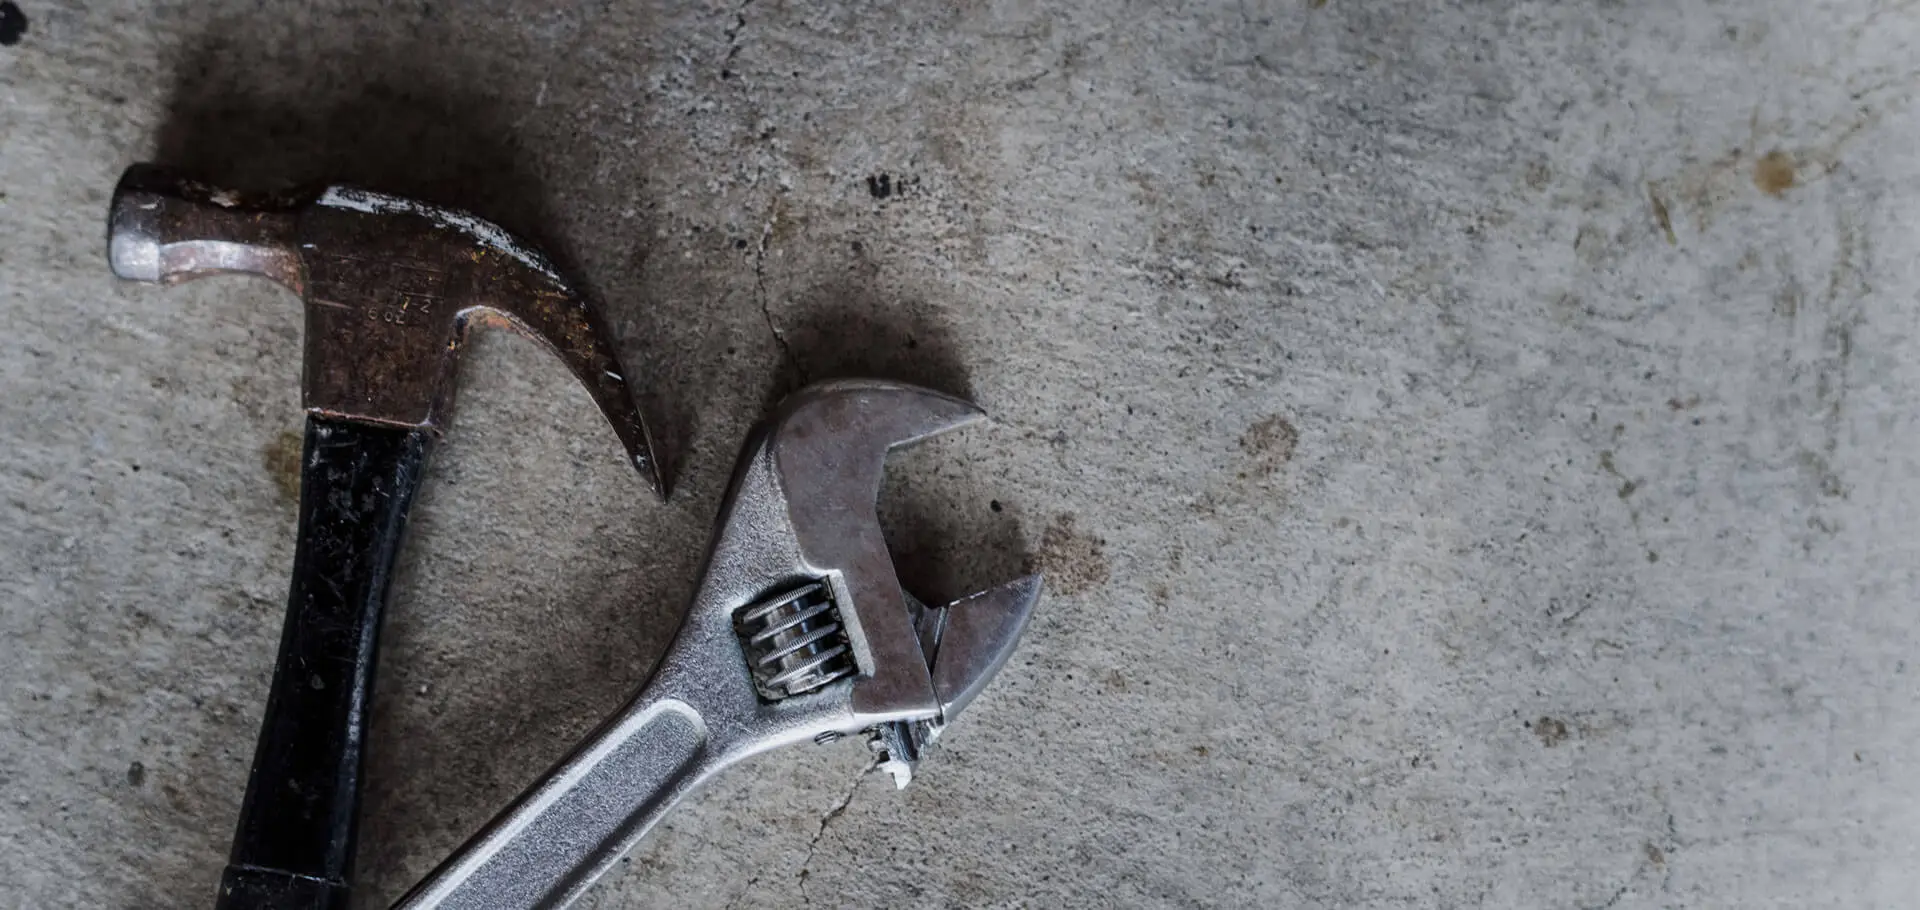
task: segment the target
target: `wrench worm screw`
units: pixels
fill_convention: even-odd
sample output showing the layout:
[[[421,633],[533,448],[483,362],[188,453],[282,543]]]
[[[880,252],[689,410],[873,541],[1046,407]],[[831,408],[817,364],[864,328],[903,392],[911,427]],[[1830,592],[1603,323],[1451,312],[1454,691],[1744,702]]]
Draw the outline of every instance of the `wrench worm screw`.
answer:
[[[766,700],[775,701],[816,690],[836,680],[854,674],[856,669],[843,624],[826,583],[815,582],[753,605],[736,614],[735,626],[745,649],[757,691]]]

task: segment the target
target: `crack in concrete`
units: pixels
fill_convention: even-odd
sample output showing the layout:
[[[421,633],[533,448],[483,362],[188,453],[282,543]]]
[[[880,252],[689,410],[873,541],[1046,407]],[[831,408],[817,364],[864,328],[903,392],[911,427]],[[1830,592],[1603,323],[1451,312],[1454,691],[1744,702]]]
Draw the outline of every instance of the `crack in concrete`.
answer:
[[[755,251],[753,267],[755,296],[765,323],[786,360],[792,365],[800,379],[800,385],[806,385],[806,370],[794,353],[784,333],[774,321],[765,280],[765,260],[773,235],[773,228],[778,216],[770,213],[764,224]]]
[[[735,24],[724,33],[728,48],[726,55],[722,62],[724,66],[731,63],[739,53],[741,46],[738,39],[747,25],[746,12],[747,8],[753,4],[754,0],[743,0],[734,11]]]
[[[810,873],[810,865],[817,851],[818,846],[831,822],[841,816],[849,807],[856,793],[861,780],[880,764],[877,758],[872,761],[853,778],[845,795],[840,801],[821,816],[819,825],[808,846],[807,852],[798,874],[799,889],[803,898],[806,899],[806,883]]]
[[[725,906],[724,910],[735,910],[745,898],[756,887],[761,877],[757,874],[752,876],[746,885],[737,893],[733,896]]]
[[[1590,910],[1612,910],[1628,892],[1628,886],[1623,885],[1608,899],[1604,902],[1595,906]]]

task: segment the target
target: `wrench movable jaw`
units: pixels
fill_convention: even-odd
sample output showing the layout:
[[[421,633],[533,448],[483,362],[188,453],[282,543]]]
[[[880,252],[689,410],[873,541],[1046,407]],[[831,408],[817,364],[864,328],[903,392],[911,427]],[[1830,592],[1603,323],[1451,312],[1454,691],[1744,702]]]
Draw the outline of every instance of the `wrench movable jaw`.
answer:
[[[934,646],[925,647],[928,637],[923,630],[923,648],[930,655],[932,682],[941,707],[941,724],[951,724],[1008,661],[1030,618],[1043,588],[1042,577],[1036,573],[956,601],[929,614],[933,621],[921,623],[924,631],[930,624]]]

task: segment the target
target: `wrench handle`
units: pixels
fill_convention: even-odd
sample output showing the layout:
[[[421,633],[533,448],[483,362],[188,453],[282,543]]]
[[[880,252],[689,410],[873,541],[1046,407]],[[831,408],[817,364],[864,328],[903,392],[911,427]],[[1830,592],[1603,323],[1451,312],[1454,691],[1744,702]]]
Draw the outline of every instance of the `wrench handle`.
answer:
[[[537,910],[566,907],[624,854],[683,796],[718,768],[706,723],[693,708],[674,698],[649,699],[645,693],[601,728],[397,904],[396,910]]]
[[[298,536],[289,601],[278,658],[231,853],[217,899],[217,910],[344,910],[348,905],[378,633],[408,511],[427,459],[432,434],[427,429],[384,426],[310,415],[306,426]]]

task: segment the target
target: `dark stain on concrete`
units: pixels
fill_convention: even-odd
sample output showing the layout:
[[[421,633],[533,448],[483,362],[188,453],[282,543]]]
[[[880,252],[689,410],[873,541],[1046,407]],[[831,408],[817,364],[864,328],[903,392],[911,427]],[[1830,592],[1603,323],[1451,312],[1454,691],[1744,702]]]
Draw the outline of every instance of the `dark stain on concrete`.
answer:
[[[28,19],[18,5],[10,2],[0,2],[0,46],[12,46],[18,44],[22,36],[28,31]]]
[[[1280,415],[1270,415],[1253,424],[1241,437],[1240,446],[1253,463],[1253,476],[1269,477],[1275,474],[1292,459],[1298,443],[1298,431]]]
[[[1622,483],[1617,491],[1617,496],[1624,501],[1630,498],[1639,488],[1639,481],[1625,476],[1616,466],[1611,451],[1601,451],[1599,458],[1599,466],[1603,471]],[[1616,438],[1619,434],[1620,428],[1616,427]]]
[[[1648,190],[1649,198],[1656,224],[1660,227],[1669,246],[1677,246],[1677,236],[1673,228],[1669,206],[1658,190],[1656,184],[1648,183]]]
[[[1552,173],[1549,165],[1543,161],[1534,161],[1528,163],[1525,167],[1523,178],[1526,185],[1535,192],[1545,190],[1551,181]]]
[[[1756,161],[1753,167],[1752,179],[1755,186],[1769,195],[1778,197],[1796,185],[1797,174],[1795,164],[1791,156],[1784,152],[1776,149],[1767,153]]]
[[[1797,462],[1803,474],[1822,497],[1831,498],[1847,498],[1851,490],[1842,477],[1834,470],[1826,457],[1814,451],[1804,450],[1797,455]]]
[[[1544,747],[1552,748],[1567,740],[1571,734],[1569,727],[1564,721],[1544,715],[1534,721],[1525,724],[1540,740]]]
[[[1104,554],[1104,539],[1078,530],[1076,517],[1069,512],[1057,516],[1044,532],[1038,555],[1038,564],[1050,589],[1064,595],[1077,595],[1105,585],[1110,580],[1111,570]]]
[[[281,503],[297,507],[300,495],[301,463],[303,452],[303,438],[299,433],[289,430],[281,432],[263,446],[261,452],[262,466],[274,483]]]
[[[871,175],[866,178],[866,186],[871,197],[876,200],[885,200],[893,197],[906,195],[909,191],[918,187],[920,180],[917,176],[895,175],[883,172]]]
[[[1153,605],[1153,613],[1164,613],[1169,609],[1171,598],[1171,592],[1169,587],[1166,583],[1156,581],[1149,585],[1149,592]]]

